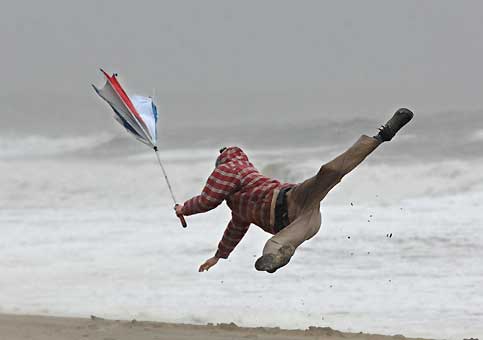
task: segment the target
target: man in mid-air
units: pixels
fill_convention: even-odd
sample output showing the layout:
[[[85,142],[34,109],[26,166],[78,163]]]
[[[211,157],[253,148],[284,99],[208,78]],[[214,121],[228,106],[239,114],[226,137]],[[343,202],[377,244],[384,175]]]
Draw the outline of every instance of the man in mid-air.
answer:
[[[298,246],[315,235],[321,227],[320,203],[331,189],[340,182],[343,177],[351,171],[382,143],[391,140],[400,129],[412,119],[413,113],[405,108],[398,110],[388,122],[380,128],[379,133],[373,137],[363,135],[346,151],[331,161],[323,165],[315,176],[297,184],[282,183],[278,180],[269,178],[261,174],[248,159],[245,153],[238,147],[222,148],[216,162],[216,167],[210,176],[201,194],[190,199],[183,204],[176,206],[176,215],[181,216],[206,212],[218,206],[225,200],[232,213],[232,217],[228,224],[214,256],[202,264],[199,269],[200,272],[207,270],[216,264],[220,258],[227,258],[243,237],[252,223],[257,225],[267,232],[273,235],[265,244],[262,256],[254,263],[257,270],[272,273],[289,262]]]

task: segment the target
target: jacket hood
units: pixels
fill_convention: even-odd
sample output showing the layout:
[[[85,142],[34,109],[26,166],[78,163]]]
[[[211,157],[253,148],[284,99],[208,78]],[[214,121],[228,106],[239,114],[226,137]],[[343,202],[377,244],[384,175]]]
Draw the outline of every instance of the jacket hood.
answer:
[[[250,163],[248,157],[241,148],[234,146],[230,147],[227,147],[218,157],[216,161],[216,166],[217,166],[231,162],[236,161],[247,163]]]

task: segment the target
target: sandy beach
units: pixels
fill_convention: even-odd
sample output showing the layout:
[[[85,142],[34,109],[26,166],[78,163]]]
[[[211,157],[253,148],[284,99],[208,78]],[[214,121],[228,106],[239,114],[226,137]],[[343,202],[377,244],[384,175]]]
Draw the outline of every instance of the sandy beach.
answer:
[[[141,321],[108,320],[94,316],[87,318],[69,318],[45,316],[0,314],[0,339],[16,340],[33,339],[39,340],[82,339],[117,340],[129,339],[148,340],[152,339],[161,340],[178,340],[192,338],[203,340],[212,339],[263,339],[267,340],[278,339],[296,339],[369,340],[410,339],[400,335],[387,336],[363,333],[345,333],[326,327],[310,327],[305,330],[286,330],[278,328],[267,328],[263,327],[251,328],[239,327],[233,323],[229,324],[218,324],[196,325]]]

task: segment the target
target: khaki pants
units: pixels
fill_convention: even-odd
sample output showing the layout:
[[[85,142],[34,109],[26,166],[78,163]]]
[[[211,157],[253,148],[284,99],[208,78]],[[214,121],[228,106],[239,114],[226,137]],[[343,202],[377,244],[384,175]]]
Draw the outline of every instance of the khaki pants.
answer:
[[[293,187],[287,194],[287,203],[289,219],[289,225],[268,240],[263,250],[263,255],[270,254],[274,254],[283,246],[288,246],[292,253],[287,255],[291,256],[297,247],[305,241],[310,239],[319,231],[321,223],[320,203],[332,188],[340,182],[342,178],[356,167],[374,150],[382,143],[375,138],[364,135],[359,138],[357,142],[346,151],[331,161],[323,165],[315,176]]]

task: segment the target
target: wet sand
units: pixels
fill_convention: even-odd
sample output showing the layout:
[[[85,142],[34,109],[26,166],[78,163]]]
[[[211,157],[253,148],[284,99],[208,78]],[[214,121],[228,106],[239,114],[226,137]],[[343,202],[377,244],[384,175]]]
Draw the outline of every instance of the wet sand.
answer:
[[[409,339],[401,335],[387,336],[362,333],[345,333],[334,330],[328,327],[311,327],[306,330],[285,330],[277,328],[266,328],[262,327],[252,328],[239,327],[234,324],[200,325],[165,323],[160,322],[107,320],[93,316],[89,318],[71,318],[44,316],[33,316],[0,314],[0,339],[17,340],[31,339],[40,340],[92,339],[99,340],[122,340],[126,339],[149,340],[167,340],[196,339],[204,340],[213,339],[262,339],[266,340],[285,339],[316,339],[321,340],[325,339],[336,340],[396,340]]]

